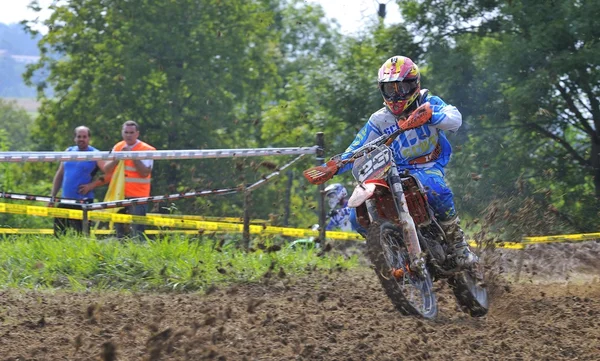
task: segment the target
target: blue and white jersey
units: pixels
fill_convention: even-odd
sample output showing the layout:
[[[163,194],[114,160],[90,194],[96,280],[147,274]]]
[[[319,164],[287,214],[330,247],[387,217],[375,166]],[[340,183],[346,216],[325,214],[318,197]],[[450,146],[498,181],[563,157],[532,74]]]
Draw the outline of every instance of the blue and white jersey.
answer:
[[[402,133],[395,139],[391,146],[398,169],[403,170],[427,169],[435,166],[444,167],[450,159],[452,148],[444,133],[445,131],[456,132],[462,124],[462,116],[456,107],[445,103],[441,98],[427,94],[427,90],[423,90],[424,99],[419,104],[430,103],[433,113],[431,120],[426,124],[418,128],[412,129]],[[360,130],[351,144],[342,155],[342,159],[348,158],[351,152],[357,149],[366,143],[386,134],[390,134],[398,129],[397,119],[384,107],[371,115],[364,127]],[[411,162],[420,157],[433,154],[434,150],[440,154],[434,157],[430,161],[417,163]],[[353,168],[351,162],[340,169],[336,174],[340,174]]]
[[[330,218],[329,222],[326,227],[326,230],[334,230],[338,229],[345,232],[350,232],[355,231],[350,220],[351,208],[346,207],[334,209],[330,214]]]

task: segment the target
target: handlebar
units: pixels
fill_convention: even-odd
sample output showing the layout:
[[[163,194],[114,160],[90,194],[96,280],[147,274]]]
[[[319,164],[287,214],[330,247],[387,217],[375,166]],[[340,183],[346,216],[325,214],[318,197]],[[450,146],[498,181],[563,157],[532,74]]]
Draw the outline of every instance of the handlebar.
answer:
[[[432,115],[432,110],[429,103],[424,103],[415,110],[406,120],[402,120],[398,122],[398,129],[390,134],[381,136],[367,143],[355,150],[351,152],[350,156],[342,160],[341,157],[343,153],[334,156],[324,165],[313,167],[304,171],[303,174],[308,181],[313,184],[321,184],[332,178],[340,168],[349,163],[353,162],[357,159],[357,155],[363,152],[367,149],[383,145],[390,146],[393,141],[402,133],[407,130],[416,128],[421,126],[431,119]]]
[[[383,135],[367,143],[353,151],[351,156],[343,160],[339,160],[339,165],[340,167],[356,160],[358,154],[368,149],[375,148],[385,144],[388,146],[405,130],[399,129],[390,134]],[[332,157],[331,160],[339,159],[343,153]]]

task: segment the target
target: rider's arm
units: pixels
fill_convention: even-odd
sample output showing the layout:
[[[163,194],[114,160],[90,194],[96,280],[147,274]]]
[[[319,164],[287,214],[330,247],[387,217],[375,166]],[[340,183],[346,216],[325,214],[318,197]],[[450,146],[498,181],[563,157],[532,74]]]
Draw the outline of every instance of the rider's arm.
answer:
[[[381,131],[372,123],[371,119],[370,119],[357,134],[354,140],[341,156],[341,160],[347,159],[351,156],[352,152],[359,148],[369,141],[370,141],[382,135]],[[341,174],[351,169],[354,163],[350,162],[339,169],[335,174]]]
[[[334,229],[336,227],[335,223],[333,219],[330,219],[329,223],[326,225],[325,229],[329,231],[330,230]]]
[[[337,215],[338,211],[338,210],[333,209],[329,214],[329,221],[325,228],[327,230],[332,230],[336,228],[340,227],[340,225],[339,221],[337,221],[335,216]]]
[[[462,116],[456,107],[445,103],[442,99],[436,96],[430,96],[428,100],[432,108],[432,113],[431,124],[436,127],[443,130],[448,131],[454,132],[458,130],[462,123]]]

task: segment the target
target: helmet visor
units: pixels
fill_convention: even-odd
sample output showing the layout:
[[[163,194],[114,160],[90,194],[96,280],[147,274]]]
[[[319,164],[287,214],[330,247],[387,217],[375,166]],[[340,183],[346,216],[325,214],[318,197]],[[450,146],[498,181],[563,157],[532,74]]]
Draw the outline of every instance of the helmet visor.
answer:
[[[386,82],[381,84],[381,91],[385,99],[392,100],[404,100],[410,97],[418,85],[417,80],[409,80],[411,81],[391,82]]]
[[[335,209],[339,202],[339,199],[336,193],[337,192],[331,192],[325,195],[330,209]]]

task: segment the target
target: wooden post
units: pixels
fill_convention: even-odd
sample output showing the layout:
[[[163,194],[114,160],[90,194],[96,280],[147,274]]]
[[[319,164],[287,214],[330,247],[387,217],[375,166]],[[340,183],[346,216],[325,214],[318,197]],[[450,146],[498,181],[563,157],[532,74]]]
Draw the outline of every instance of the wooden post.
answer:
[[[326,237],[326,232],[325,228],[326,220],[325,204],[324,199],[324,192],[325,185],[321,183],[318,187],[318,208],[319,230],[319,242],[324,245]],[[325,146],[324,141],[324,133],[319,131],[316,135],[316,144],[318,148],[316,155],[316,165],[320,165],[324,163]]]
[[[522,269],[524,261],[524,254],[525,248],[524,248],[519,251],[519,256],[518,260],[516,273],[515,278],[515,283],[518,283],[520,279],[520,276]]]
[[[243,246],[247,251],[250,247],[250,231],[249,227],[250,223],[250,200],[251,192],[247,190],[244,190],[244,204],[243,227]]]
[[[88,218],[88,210],[86,204],[82,205],[82,231],[83,235],[87,237],[88,236],[90,235],[90,230]]]

